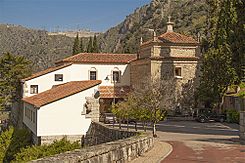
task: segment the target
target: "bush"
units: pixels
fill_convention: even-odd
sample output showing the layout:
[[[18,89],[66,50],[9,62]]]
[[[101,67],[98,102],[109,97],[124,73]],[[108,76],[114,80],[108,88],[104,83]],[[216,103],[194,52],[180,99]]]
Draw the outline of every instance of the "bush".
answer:
[[[13,159],[15,154],[19,152],[21,148],[25,148],[25,147],[30,145],[31,143],[31,135],[29,131],[25,129],[17,129],[13,127],[11,127],[0,134],[0,162],[9,162]]]
[[[228,109],[226,113],[227,113],[227,116],[228,122],[234,123],[238,123],[239,125],[240,117],[240,113],[237,111],[233,109]]]
[[[57,141],[53,141],[55,142],[49,145],[45,145],[37,146],[37,145],[26,147],[28,148],[22,148],[20,152],[15,155],[14,158],[13,162],[26,162],[32,160],[34,160],[45,157],[50,156],[68,151],[69,151],[80,148],[80,144],[77,142],[72,143],[65,138],[61,139],[63,140]]]

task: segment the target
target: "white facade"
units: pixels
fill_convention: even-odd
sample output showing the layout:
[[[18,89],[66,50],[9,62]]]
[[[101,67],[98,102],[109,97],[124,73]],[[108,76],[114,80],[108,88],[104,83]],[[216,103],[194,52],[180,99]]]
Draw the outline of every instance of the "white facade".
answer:
[[[104,85],[113,86],[114,84],[112,80],[112,72],[118,70],[121,72],[121,77],[120,82],[116,83],[116,85],[121,86],[130,85],[130,68],[128,64],[88,64],[85,63],[81,64],[73,64],[64,68],[54,71],[38,77],[28,80],[23,83],[23,97],[29,97],[35,95],[30,93],[30,89],[31,85],[38,85],[38,93],[40,93],[50,89],[55,85],[57,85],[72,81],[76,81],[89,80],[90,78],[89,72],[96,69],[97,76],[97,80],[101,80],[102,81],[101,86]],[[55,81],[55,74],[63,74],[63,81]],[[109,80],[105,80],[108,75]]]
[[[43,106],[39,108],[35,108],[34,106],[24,102],[24,108],[23,121],[26,126],[37,136],[45,136],[80,135],[85,135],[91,123],[91,118],[86,118],[85,115],[84,105],[86,102],[85,97],[92,97],[95,92],[98,88],[98,86],[94,87],[86,90],[76,94],[72,95],[51,103]],[[28,116],[28,110],[31,110],[32,114],[32,117]],[[33,117],[35,114],[35,118]]]

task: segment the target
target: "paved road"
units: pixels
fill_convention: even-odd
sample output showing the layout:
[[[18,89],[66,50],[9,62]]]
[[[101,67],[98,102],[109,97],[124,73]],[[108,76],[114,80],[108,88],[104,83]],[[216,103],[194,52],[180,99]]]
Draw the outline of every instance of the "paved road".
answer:
[[[239,133],[239,126],[234,124],[220,123],[215,122],[207,123],[201,123],[194,121],[176,121],[170,120],[168,121],[162,122],[157,125],[157,133],[158,137],[156,138],[158,141],[167,142],[171,144],[173,148],[172,153],[161,162],[164,163],[197,163],[201,162],[208,163],[245,163],[245,145],[240,145],[238,133]],[[133,125],[130,125],[130,128],[133,129]]]
[[[169,143],[173,146],[173,150],[171,154],[161,162],[164,163],[194,163],[198,162],[219,163],[234,163],[232,162],[241,163],[245,163],[245,145],[239,145],[238,129],[239,125],[235,125],[216,123],[200,123],[193,121],[168,121],[158,124],[158,139],[161,141],[165,141]]]

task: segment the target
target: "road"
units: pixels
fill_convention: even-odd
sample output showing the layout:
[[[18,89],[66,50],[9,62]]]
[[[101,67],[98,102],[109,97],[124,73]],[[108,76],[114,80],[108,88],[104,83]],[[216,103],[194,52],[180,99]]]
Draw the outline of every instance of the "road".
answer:
[[[171,144],[173,148],[172,153],[163,160],[162,163],[197,163],[201,162],[210,163],[245,163],[245,145],[241,145],[239,142],[239,126],[235,124],[221,123],[216,122],[206,123],[201,123],[194,121],[178,121],[168,120],[170,121],[160,122],[157,126],[157,136],[158,141],[167,142]],[[131,130],[134,125],[130,125]]]
[[[240,145],[239,141],[238,130],[239,126],[232,124],[223,124],[215,122],[209,123],[201,123],[193,121],[168,121],[158,124],[158,139],[161,141],[167,142],[171,144],[173,148],[172,153],[166,158],[161,163],[194,163],[198,162],[219,163],[245,163],[245,145]]]

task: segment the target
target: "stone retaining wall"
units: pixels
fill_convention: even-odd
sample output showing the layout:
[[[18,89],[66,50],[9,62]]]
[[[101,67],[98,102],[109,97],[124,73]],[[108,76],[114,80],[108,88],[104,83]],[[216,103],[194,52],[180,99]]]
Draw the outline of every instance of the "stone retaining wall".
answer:
[[[127,162],[141,155],[145,152],[149,150],[153,147],[153,137],[145,133],[141,134],[137,132],[131,132],[123,130],[118,130],[113,128],[107,127],[102,124],[98,123],[93,123],[92,129],[88,132],[94,131],[96,136],[104,136],[102,137],[98,137],[100,141],[94,141],[95,139],[91,141],[88,145],[94,144],[98,144],[100,145],[91,146],[60,154],[56,155],[52,157],[39,159],[31,162],[62,162],[71,163],[78,162],[87,163],[91,162],[96,163],[110,163],[118,162],[122,163]],[[116,140],[111,142],[103,143],[101,142],[105,141],[110,141],[110,140]],[[121,139],[117,140],[116,139]]]
[[[240,133],[239,134],[241,142],[245,144],[245,111],[240,111]]]
[[[140,134],[137,132],[131,131],[121,130],[117,128],[108,127],[102,123],[98,122],[92,122],[88,131],[86,134],[84,141],[85,142],[81,144],[85,144],[87,146],[95,145],[100,144],[107,142],[115,141],[116,140],[123,139]]]

